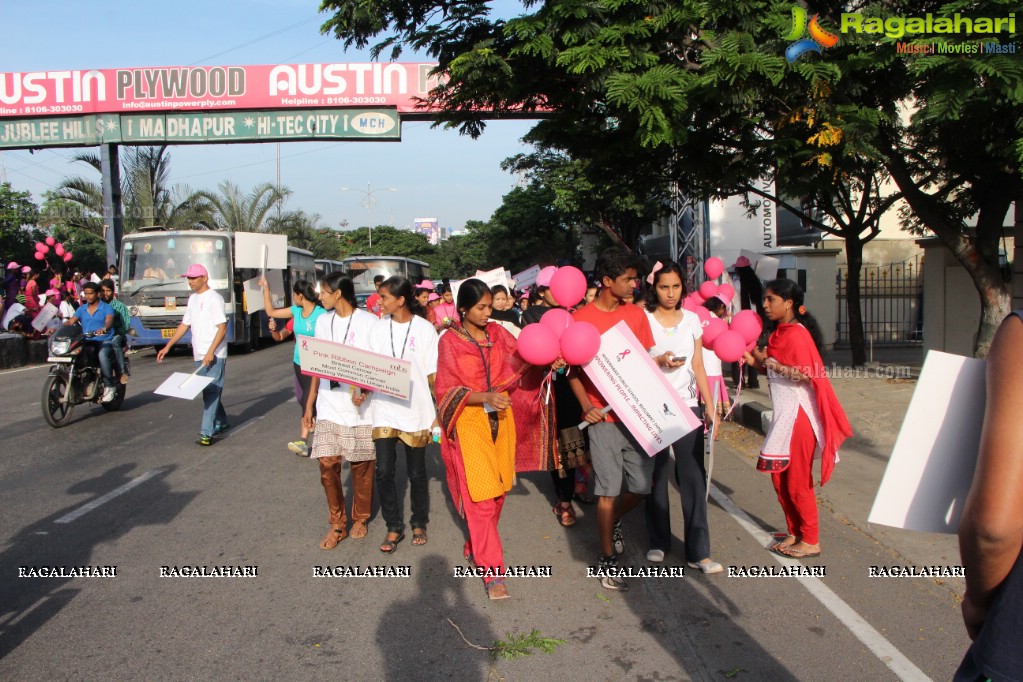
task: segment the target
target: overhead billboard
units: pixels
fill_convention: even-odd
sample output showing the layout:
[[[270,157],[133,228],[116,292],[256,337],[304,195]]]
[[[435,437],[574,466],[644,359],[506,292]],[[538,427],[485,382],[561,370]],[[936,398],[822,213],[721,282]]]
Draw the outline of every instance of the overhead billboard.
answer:
[[[440,242],[440,235],[439,222],[437,218],[414,218],[414,231],[425,235],[431,244],[436,245]]]
[[[164,114],[111,114],[15,119],[0,119],[0,149],[69,146],[92,146],[102,144],[174,144],[318,140],[400,140],[401,127],[397,112],[393,109],[285,109],[270,111],[207,112]]]
[[[421,111],[416,102],[439,83],[430,73],[436,63],[332,63],[240,66],[136,67],[131,68],[0,73],[0,117],[56,116],[85,114],[167,112],[232,109],[237,110],[338,107],[392,107],[403,113]]]

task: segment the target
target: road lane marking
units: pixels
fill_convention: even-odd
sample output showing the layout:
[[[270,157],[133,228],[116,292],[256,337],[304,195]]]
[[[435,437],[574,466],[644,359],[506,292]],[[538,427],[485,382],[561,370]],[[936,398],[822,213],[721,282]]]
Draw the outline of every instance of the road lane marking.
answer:
[[[26,371],[49,367],[49,363],[44,364],[16,369],[5,370],[0,372],[0,376],[11,373]]]
[[[928,675],[916,666],[903,654],[844,601],[818,578],[800,575],[797,580],[860,641],[901,680],[913,681],[930,679]],[[759,526],[725,494],[712,484],[710,488],[710,496],[745,530],[759,543],[766,548],[774,540],[773,536]],[[770,556],[783,566],[801,565],[798,560],[781,557],[771,551]]]
[[[54,523],[61,524],[67,524],[94,510],[109,501],[127,492],[148,480],[168,470],[168,466],[149,471],[133,480],[65,515],[54,521]]]

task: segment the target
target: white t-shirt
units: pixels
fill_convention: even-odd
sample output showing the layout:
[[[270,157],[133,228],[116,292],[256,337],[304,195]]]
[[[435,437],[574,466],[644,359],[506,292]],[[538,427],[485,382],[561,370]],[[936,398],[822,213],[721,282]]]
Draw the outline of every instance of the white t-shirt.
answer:
[[[67,320],[75,316],[76,310],[72,304],[66,300],[60,303],[59,310],[60,318],[63,320]]]
[[[690,408],[698,405],[698,392],[694,372],[692,367],[696,340],[702,337],[702,325],[696,313],[683,309],[681,321],[675,327],[665,328],[652,312],[646,311],[649,320],[655,344],[650,354],[655,356],[671,351],[675,357],[685,357],[685,362],[681,367],[664,371],[665,377]]]
[[[13,319],[18,316],[24,313],[26,309],[24,305],[15,301],[10,304],[5,313],[2,322],[2,328],[6,330]]]
[[[217,324],[226,323],[226,306],[223,297],[215,290],[211,288],[203,293],[194,293],[189,297],[186,311],[181,322],[190,326],[193,356],[196,361],[202,360],[208,351],[217,333]],[[227,358],[227,342],[226,337],[217,347],[214,354],[218,358]]]
[[[329,380],[320,378],[316,406],[316,416],[318,420],[325,420],[342,426],[351,427],[371,424],[369,413],[373,392],[368,393],[361,407],[357,408],[351,403],[351,385],[343,384],[331,391]],[[369,339],[372,329],[379,320],[375,315],[357,308],[352,316],[341,317],[332,311],[320,315],[316,321],[314,334],[315,338],[344,344],[365,350],[370,350]]]
[[[715,376],[722,376],[722,363],[720,359],[715,353],[704,346],[702,349],[702,355],[705,371],[708,377]],[[712,317],[717,317],[712,313],[711,313]]]
[[[390,427],[409,433],[430,429],[436,417],[436,412],[428,376],[436,373],[438,360],[438,335],[432,324],[418,316],[413,316],[409,323],[401,324],[393,321],[388,317],[381,318],[372,329],[370,348],[374,352],[411,361],[410,400],[402,400],[378,393],[373,396],[370,412],[372,425],[376,427]]]

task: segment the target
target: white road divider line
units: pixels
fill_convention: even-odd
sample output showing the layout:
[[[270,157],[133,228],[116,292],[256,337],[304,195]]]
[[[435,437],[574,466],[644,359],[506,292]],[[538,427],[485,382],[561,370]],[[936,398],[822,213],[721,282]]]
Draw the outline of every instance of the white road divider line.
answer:
[[[0,371],[0,376],[7,374],[38,369],[44,368],[48,368],[50,365],[48,363],[23,368]]]
[[[818,578],[807,576],[801,576],[796,579],[860,641],[901,680],[911,681],[930,680],[927,674],[916,666],[882,635]],[[766,548],[774,540],[773,536],[759,526],[725,494],[715,486],[710,485],[710,496],[745,530],[759,543]],[[770,555],[782,566],[801,565],[799,561],[781,557],[771,551]]]
[[[127,492],[148,480],[166,471],[169,467],[164,467],[149,471],[142,475],[104,495],[55,520],[54,523],[61,524],[66,524],[74,521],[89,512],[94,510],[109,501]]]

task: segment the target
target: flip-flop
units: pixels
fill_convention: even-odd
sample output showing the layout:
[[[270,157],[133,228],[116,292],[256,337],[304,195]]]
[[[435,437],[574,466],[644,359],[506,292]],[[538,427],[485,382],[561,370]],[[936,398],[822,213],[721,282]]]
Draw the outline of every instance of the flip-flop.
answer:
[[[822,556],[820,549],[815,552],[805,552],[801,550],[793,549],[778,549],[775,553],[788,558],[797,559],[805,559]]]
[[[396,550],[398,545],[405,537],[405,533],[401,532],[394,540],[384,538],[386,540],[381,544],[380,551],[386,554],[393,554]]]

